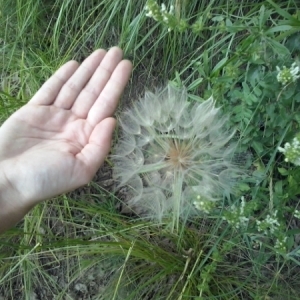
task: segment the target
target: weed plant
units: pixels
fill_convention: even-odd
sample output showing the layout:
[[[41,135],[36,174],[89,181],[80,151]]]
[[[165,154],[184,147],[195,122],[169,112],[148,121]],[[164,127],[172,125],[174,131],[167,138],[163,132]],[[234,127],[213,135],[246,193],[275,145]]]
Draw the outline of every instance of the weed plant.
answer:
[[[197,106],[212,95],[221,113],[229,116],[228,127],[235,131],[236,153],[243,163],[248,176],[240,177],[234,195],[224,192],[219,202],[208,211],[201,211],[186,219],[179,219],[176,230],[170,231],[164,219],[157,224],[134,215],[126,216],[120,213],[121,191],[114,195],[94,182],[84,189],[44,203],[34,208],[17,227],[0,236],[0,297],[7,299],[75,299],[80,298],[105,299],[298,299],[300,290],[299,265],[299,197],[300,168],[291,162],[285,143],[292,145],[298,137],[300,120],[299,107],[300,84],[295,69],[299,67],[300,24],[299,3],[295,1],[227,1],[223,0],[203,1],[186,0],[146,1],[98,1],[0,0],[0,36],[1,58],[0,118],[3,122],[13,111],[28,101],[44,80],[59,66],[71,58],[81,60],[97,47],[109,47],[117,44],[123,48],[127,57],[133,60],[136,72],[144,72],[148,78],[158,77],[164,86],[169,79],[178,88],[186,87],[189,103]],[[136,89],[139,81],[132,81],[130,89]],[[146,86],[142,89],[154,89]]]

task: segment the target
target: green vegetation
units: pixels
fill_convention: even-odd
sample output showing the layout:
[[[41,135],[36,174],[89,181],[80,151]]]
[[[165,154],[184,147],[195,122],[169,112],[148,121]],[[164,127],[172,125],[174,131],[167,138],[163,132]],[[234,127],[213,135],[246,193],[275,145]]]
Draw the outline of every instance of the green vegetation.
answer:
[[[236,179],[235,195],[224,194],[223,199],[206,211],[180,223],[175,231],[168,230],[167,222],[154,223],[125,212],[121,191],[114,193],[112,188],[104,189],[101,174],[87,187],[44,203],[34,208],[20,225],[0,236],[0,298],[9,299],[238,299],[298,299],[300,291],[299,209],[300,168],[292,163],[297,157],[285,159],[284,145],[299,136],[300,116],[300,88],[297,69],[300,65],[300,10],[298,1],[243,1],[215,0],[211,1],[179,0],[153,1],[94,0],[90,1],[0,0],[0,122],[4,121],[14,110],[26,103],[45,80],[62,64],[72,58],[82,61],[93,49],[118,45],[124,49],[125,56],[133,61],[135,67],[132,79],[122,101],[120,110],[132,100],[132,96],[143,95],[145,89],[154,89],[156,81],[165,84],[169,79],[173,85],[187,87],[190,102],[201,101],[213,96],[223,113],[229,115],[228,128],[236,130],[235,140],[238,144],[236,160],[244,169],[243,175]],[[108,175],[112,171],[106,166]]]

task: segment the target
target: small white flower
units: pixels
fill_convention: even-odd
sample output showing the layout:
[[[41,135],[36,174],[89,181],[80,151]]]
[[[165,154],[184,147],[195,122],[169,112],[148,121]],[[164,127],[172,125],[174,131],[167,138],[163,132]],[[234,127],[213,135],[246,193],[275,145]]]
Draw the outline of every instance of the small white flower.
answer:
[[[208,199],[202,200],[203,196],[202,198],[199,194],[196,198],[196,202],[195,200],[193,203],[196,209],[203,212],[207,214],[209,214],[214,207],[215,206],[215,202],[211,201]]]
[[[300,219],[300,211],[296,209],[294,212],[294,217],[298,219]]]
[[[300,76],[300,74],[298,74],[300,70],[296,63],[294,62],[289,69],[285,66],[281,67],[283,68],[281,70],[277,65],[276,67],[277,73],[278,71],[277,77],[277,81],[285,85],[289,83],[295,82]]]
[[[298,135],[295,137],[294,137],[291,143],[288,142],[284,144],[284,148],[280,147],[278,147],[278,151],[279,151],[285,155],[285,161],[293,163],[298,166],[300,165],[300,142],[299,140],[300,136]]]
[[[268,214],[264,220],[260,221],[261,220],[256,220],[256,223],[258,231],[261,232],[261,231],[266,235],[270,234],[268,233],[274,234],[276,230],[280,227],[280,224],[277,218],[277,210],[276,210],[270,215]]]
[[[274,247],[274,248],[282,251],[286,251],[286,246],[285,246],[287,239],[287,237],[283,237],[285,238],[280,238],[276,239],[276,241]]]
[[[296,79],[300,77],[300,76],[297,76],[297,75],[299,71],[299,66],[296,66],[298,65],[294,62],[291,67],[290,70],[292,75],[296,77],[293,78]]]
[[[227,212],[223,218],[225,220],[230,224],[236,228],[236,229],[243,228],[247,227],[247,226],[249,222],[249,218],[245,216],[245,205],[246,205],[244,196],[241,197],[241,202],[239,206],[233,205],[229,208]]]
[[[153,17],[153,13],[150,11],[144,15],[148,16],[146,17]]]

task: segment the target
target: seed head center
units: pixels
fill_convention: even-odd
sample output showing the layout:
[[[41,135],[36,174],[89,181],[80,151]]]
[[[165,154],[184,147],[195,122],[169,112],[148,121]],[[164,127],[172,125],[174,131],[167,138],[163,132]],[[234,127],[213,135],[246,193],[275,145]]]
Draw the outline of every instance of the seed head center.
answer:
[[[169,144],[169,148],[168,152],[166,156],[166,159],[169,163],[170,168],[175,169],[179,169],[184,170],[188,168],[190,164],[190,147],[186,142],[175,139],[172,139]]]

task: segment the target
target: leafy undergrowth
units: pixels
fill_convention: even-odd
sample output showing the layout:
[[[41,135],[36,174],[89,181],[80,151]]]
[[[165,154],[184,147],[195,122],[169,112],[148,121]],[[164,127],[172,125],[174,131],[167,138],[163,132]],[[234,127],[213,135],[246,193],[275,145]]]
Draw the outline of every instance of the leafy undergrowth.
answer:
[[[171,79],[173,85],[187,87],[190,102],[205,100],[212,96],[223,113],[229,115],[228,127],[236,130],[237,154],[244,167],[244,175],[237,179],[236,189],[233,195],[224,194],[222,200],[207,210],[180,223],[174,233],[168,230],[168,218],[155,224],[130,212],[126,207],[126,188],[115,192],[110,167],[104,180],[99,174],[89,186],[39,205],[17,227],[0,236],[0,298],[9,299],[255,299],[297,299],[300,291],[299,252],[299,197],[300,168],[288,162],[278,148],[292,141],[300,129],[299,100],[300,90],[298,80],[300,34],[300,14],[296,1],[281,1],[279,5],[271,1],[166,1],[162,7],[159,1],[157,11],[151,13],[156,1],[50,1],[1,0],[0,25],[3,29],[0,33],[1,59],[0,120],[4,121],[13,111],[28,101],[41,84],[61,64],[72,58],[82,61],[93,49],[117,44],[124,49],[125,56],[133,60],[135,67],[132,80],[124,96],[122,109],[146,89],[150,89],[149,80],[162,85]]]

